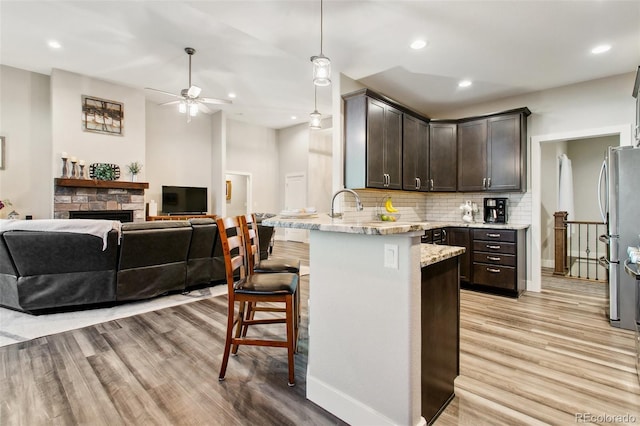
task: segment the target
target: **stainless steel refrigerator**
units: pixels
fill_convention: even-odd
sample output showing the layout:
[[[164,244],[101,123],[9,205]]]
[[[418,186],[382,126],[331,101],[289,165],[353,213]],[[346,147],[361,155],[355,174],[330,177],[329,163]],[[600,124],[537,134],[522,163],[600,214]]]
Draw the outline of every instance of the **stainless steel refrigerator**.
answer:
[[[608,221],[608,230],[607,235],[601,236],[601,240],[607,242],[609,246],[608,258],[601,258],[601,263],[608,267],[609,287],[609,317],[611,325],[630,330],[635,330],[637,286],[634,279],[624,272],[624,261],[627,257],[627,246],[637,246],[640,232],[640,148],[635,148],[631,146],[609,147],[600,173],[598,193],[598,200],[603,221]]]

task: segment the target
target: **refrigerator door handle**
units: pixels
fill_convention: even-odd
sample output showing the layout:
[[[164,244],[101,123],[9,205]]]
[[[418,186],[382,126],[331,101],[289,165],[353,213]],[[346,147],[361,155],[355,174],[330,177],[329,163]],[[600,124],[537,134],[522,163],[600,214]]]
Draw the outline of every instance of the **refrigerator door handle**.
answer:
[[[604,179],[605,185],[605,203],[608,203],[608,199],[607,172],[607,163],[606,158],[602,164],[598,180],[597,194],[598,204],[601,216],[604,223],[607,223],[605,208],[609,206],[603,206],[602,193],[602,182]]]

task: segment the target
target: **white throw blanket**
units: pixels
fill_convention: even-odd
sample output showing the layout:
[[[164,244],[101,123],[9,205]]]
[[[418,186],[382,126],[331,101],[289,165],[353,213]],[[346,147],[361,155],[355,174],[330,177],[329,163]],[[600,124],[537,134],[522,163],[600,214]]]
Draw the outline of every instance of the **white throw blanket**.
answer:
[[[121,222],[108,220],[82,219],[40,219],[38,220],[0,220],[0,232],[7,231],[38,231],[78,233],[94,235],[103,239],[103,252],[107,247],[107,238],[108,234],[112,229],[118,232],[118,241],[120,241],[121,227]]]

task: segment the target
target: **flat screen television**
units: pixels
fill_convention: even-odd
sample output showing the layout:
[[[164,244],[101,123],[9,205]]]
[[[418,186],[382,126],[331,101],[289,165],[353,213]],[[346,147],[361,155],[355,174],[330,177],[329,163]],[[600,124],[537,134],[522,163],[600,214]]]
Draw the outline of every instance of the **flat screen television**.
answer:
[[[206,214],[208,210],[208,195],[206,187],[169,186],[162,185],[162,211],[164,214],[171,215]]]

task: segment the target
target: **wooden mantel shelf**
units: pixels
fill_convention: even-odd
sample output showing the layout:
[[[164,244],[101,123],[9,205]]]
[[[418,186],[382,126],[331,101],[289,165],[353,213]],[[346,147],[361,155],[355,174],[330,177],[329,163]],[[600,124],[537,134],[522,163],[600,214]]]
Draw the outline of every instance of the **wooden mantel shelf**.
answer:
[[[112,181],[99,180],[93,179],[79,179],[55,178],[55,185],[65,187],[79,187],[98,188],[121,189],[140,189],[144,190],[149,188],[149,183],[147,182]]]

